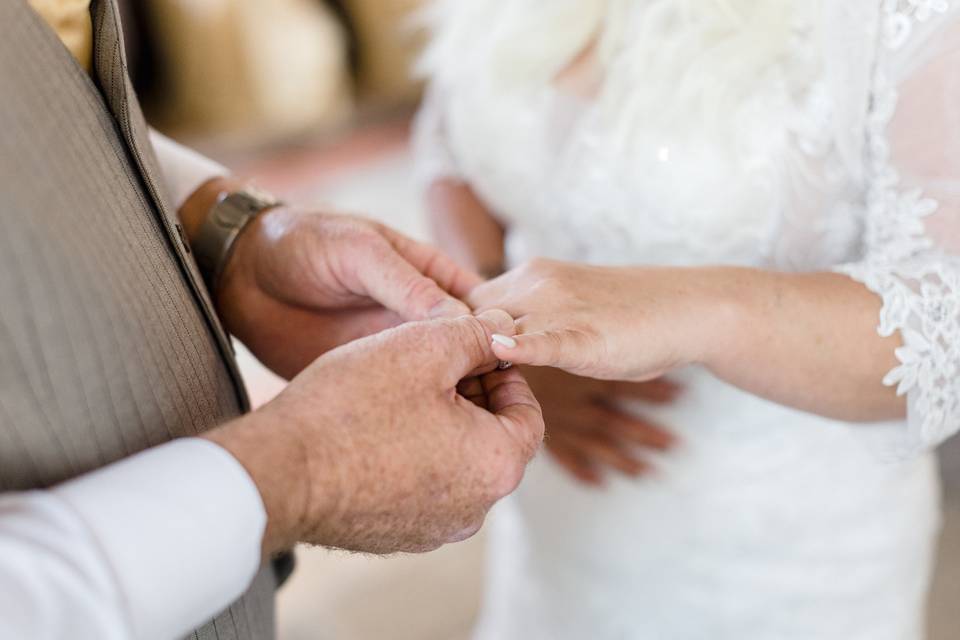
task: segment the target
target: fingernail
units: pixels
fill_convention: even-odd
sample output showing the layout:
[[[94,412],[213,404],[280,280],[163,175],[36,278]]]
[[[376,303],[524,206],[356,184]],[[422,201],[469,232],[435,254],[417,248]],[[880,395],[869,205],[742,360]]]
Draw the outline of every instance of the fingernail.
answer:
[[[513,338],[505,335],[499,334],[493,334],[492,337],[493,342],[509,349],[513,349],[517,347],[517,341]]]
[[[447,298],[438,303],[429,311],[428,315],[430,319],[459,317],[470,314],[469,308],[463,303],[451,298]]]

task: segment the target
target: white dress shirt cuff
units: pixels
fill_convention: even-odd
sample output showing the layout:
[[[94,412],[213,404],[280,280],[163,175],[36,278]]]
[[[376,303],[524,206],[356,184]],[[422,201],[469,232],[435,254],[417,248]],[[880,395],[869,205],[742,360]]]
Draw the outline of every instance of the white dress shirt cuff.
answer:
[[[62,485],[51,490],[73,508],[89,528],[112,568],[137,638],[179,637],[217,614],[243,593],[260,567],[262,538],[266,523],[266,513],[257,488],[243,467],[225,450],[209,441],[192,438],[177,440],[146,451]]]
[[[174,210],[179,210],[186,200],[203,184],[213,178],[230,175],[230,171],[220,164],[182,145],[150,128],[149,134],[167,189]]]

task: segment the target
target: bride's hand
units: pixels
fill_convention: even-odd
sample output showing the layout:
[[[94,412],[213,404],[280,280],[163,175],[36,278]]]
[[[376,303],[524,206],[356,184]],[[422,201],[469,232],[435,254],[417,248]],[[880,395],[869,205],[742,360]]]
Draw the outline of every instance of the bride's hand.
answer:
[[[575,374],[594,378],[639,381],[651,380],[678,366],[703,361],[712,347],[713,337],[727,321],[722,296],[715,295],[718,284],[712,281],[709,271],[665,268],[599,267],[537,259],[475,288],[468,297],[468,303],[478,311],[493,308],[503,309],[517,319],[518,335],[513,338],[500,338],[493,350],[500,359],[516,363],[557,367]]]
[[[524,366],[523,373],[541,405],[547,430],[545,445],[547,450],[559,464],[575,478],[589,485],[601,485],[605,470],[617,471],[632,477],[641,475],[651,468],[643,455],[644,450],[667,450],[676,440],[669,432],[645,419],[625,412],[618,408],[619,402],[635,399],[657,404],[673,401],[680,389],[665,379],[642,383],[600,381],[571,375],[556,369]]]

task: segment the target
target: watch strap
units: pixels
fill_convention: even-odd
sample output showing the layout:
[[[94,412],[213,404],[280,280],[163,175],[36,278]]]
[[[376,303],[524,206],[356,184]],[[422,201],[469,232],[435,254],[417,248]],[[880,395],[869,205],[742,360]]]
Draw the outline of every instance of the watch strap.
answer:
[[[224,268],[233,252],[236,240],[249,222],[264,210],[277,206],[281,203],[271,195],[247,189],[227,193],[212,207],[200,227],[191,247],[201,274],[211,294],[215,293]]]

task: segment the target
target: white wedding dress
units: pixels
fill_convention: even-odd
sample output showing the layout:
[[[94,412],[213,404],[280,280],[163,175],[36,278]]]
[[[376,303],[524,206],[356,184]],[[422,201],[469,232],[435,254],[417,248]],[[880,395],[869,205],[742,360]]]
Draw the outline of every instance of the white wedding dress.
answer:
[[[847,424],[779,406],[739,391],[694,368],[671,374],[686,390],[673,406],[636,408],[681,436],[682,446],[656,459],[657,473],[639,480],[615,479],[603,491],[579,487],[545,455],[534,462],[517,494],[497,508],[492,518],[486,597],[476,636],[483,640],[916,640],[924,635],[924,604],[939,521],[937,468],[929,450],[960,428],[960,2],[942,0],[454,0],[434,8],[435,37],[423,63],[432,85],[414,139],[424,180],[448,176],[466,181],[509,227],[508,252],[513,263],[535,255],[592,263],[685,265],[734,264],[793,271],[837,270],[860,281],[884,298],[878,331],[905,337],[899,365],[886,379],[908,395],[908,420],[883,424]],[[573,59],[594,48],[596,90],[568,92],[554,81]]]

